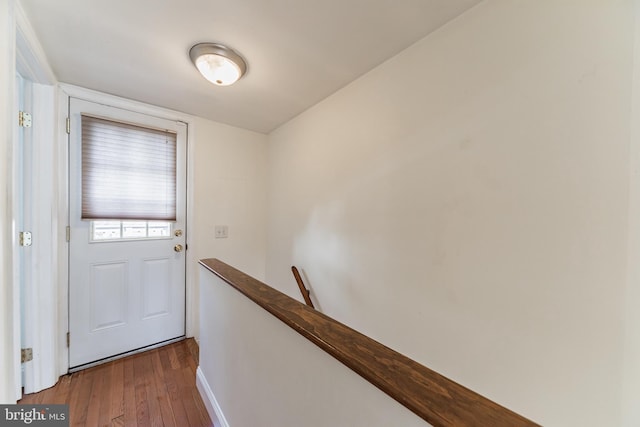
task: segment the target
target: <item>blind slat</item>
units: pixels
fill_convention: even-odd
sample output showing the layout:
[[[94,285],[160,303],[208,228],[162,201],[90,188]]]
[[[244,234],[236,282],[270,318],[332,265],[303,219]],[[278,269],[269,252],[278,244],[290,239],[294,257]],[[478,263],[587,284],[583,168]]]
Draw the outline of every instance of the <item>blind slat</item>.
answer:
[[[160,130],[88,116],[82,114],[82,200],[81,219],[127,219],[176,221],[176,158],[177,138],[174,132]]]

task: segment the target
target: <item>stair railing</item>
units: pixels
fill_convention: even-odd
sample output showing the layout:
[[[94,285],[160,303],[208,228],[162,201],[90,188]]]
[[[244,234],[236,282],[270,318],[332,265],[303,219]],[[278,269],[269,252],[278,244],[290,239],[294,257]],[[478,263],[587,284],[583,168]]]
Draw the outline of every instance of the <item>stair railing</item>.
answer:
[[[292,265],[291,269],[297,283],[300,291],[303,297],[306,304],[312,308],[314,308],[313,302],[310,297],[310,291],[306,287],[296,267]]]

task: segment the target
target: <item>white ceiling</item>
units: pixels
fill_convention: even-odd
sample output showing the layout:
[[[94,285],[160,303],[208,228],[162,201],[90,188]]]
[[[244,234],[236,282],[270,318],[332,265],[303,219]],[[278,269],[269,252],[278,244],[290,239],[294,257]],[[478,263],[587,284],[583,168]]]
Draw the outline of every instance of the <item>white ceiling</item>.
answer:
[[[247,129],[267,133],[336,91],[481,1],[475,0],[139,0],[20,0],[59,81],[76,85],[176,110]],[[189,47],[199,42],[219,42],[239,51],[248,62],[248,74],[233,86],[216,88],[200,76],[188,57]]]

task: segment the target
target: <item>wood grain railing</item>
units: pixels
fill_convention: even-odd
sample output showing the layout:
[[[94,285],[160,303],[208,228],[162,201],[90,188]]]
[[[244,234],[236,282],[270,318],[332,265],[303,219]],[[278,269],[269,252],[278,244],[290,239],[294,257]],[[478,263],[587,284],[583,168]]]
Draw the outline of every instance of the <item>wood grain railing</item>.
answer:
[[[216,259],[202,259],[200,264],[227,283],[348,367],[433,426],[536,426],[539,425],[509,410],[368,337]]]

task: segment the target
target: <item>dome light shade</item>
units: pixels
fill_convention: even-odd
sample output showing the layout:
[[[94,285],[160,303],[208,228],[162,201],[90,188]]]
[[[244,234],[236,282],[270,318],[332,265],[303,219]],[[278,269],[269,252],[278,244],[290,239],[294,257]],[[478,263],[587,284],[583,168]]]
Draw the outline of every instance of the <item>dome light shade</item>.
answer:
[[[189,54],[192,61],[201,74],[212,83],[219,86],[227,86],[233,84],[245,74],[246,70],[246,63],[240,55],[228,47],[214,43],[201,43],[193,46],[190,50]]]

